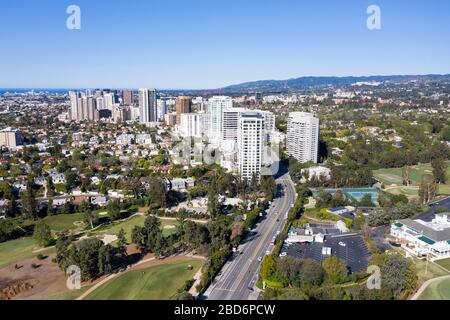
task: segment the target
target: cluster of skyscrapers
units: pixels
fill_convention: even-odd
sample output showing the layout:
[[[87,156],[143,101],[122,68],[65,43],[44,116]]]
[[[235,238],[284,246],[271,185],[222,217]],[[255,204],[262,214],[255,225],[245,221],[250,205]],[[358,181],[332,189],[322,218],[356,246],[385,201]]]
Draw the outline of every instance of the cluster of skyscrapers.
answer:
[[[208,99],[206,107],[201,103],[202,108],[193,114],[192,105],[192,98],[187,96],[178,96],[175,101],[175,112],[168,113],[166,100],[158,98],[156,90],[145,88],[138,91],[138,104],[131,90],[123,90],[120,95],[117,91],[106,90],[91,92],[70,92],[71,108],[71,119],[78,121],[88,120],[95,121],[104,118],[111,118],[115,121],[122,121],[133,120],[145,124],[149,124],[165,122],[168,126],[174,126],[176,131],[181,137],[201,139],[219,151],[221,165],[225,168],[240,174],[241,178],[249,181],[255,177],[260,177],[262,167],[276,160],[267,158],[267,146],[277,135],[274,112],[234,107],[232,98],[225,96],[214,96]],[[318,163],[319,120],[312,113],[294,112],[289,114],[287,127],[286,144],[288,155],[303,163],[310,161]]]
[[[137,118],[139,114],[139,110],[135,105],[133,92],[130,90],[124,90],[120,93],[116,91],[104,90],[97,90],[93,93],[90,89],[82,92],[69,92],[71,106],[70,111],[70,118],[75,121],[97,121],[101,119],[106,119],[111,118],[115,121],[122,121],[133,120]]]
[[[178,132],[180,136],[207,139],[208,143],[219,151],[221,165],[230,171],[234,171],[240,174],[241,178],[249,181],[255,176],[259,178],[264,161],[265,148],[272,135],[275,133],[275,117],[272,112],[259,110],[251,110],[243,108],[234,108],[232,97],[220,96],[214,96],[209,99],[207,105],[207,112],[203,111],[195,113],[189,113],[188,103],[177,103]],[[186,101],[186,96],[179,99]]]

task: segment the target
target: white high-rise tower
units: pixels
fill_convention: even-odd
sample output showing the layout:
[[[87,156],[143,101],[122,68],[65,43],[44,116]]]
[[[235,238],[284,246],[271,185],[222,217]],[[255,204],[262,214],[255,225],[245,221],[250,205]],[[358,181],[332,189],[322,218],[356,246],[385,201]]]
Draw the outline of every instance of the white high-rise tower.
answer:
[[[220,96],[216,96],[208,99],[208,136],[211,141],[220,141],[222,138],[222,132],[223,110],[226,109],[233,108],[233,102],[231,97]]]
[[[315,117],[312,113],[298,112],[289,113],[287,133],[287,149],[288,155],[298,160],[299,162],[304,163],[309,161],[318,162],[319,127],[319,119]]]
[[[255,174],[259,180],[263,158],[263,150],[264,118],[259,112],[249,112],[241,112],[239,119],[237,142],[238,150],[238,162],[239,172],[243,180],[251,181],[251,180]]]

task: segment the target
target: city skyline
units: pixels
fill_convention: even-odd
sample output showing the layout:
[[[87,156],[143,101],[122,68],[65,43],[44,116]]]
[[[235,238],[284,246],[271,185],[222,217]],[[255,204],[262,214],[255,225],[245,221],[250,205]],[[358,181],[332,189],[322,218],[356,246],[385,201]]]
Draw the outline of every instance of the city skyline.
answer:
[[[366,1],[303,3],[288,0],[282,5],[268,1],[250,1],[234,6],[224,1],[197,1],[189,5],[178,1],[127,2],[111,1],[107,7],[100,3],[91,3],[83,0],[76,3],[81,9],[81,30],[69,30],[64,26],[69,15],[65,13],[71,2],[65,1],[55,4],[49,1],[35,2],[22,0],[3,4],[0,22],[0,33],[9,45],[0,54],[3,77],[0,81],[0,88],[93,88],[97,87],[126,88],[154,87],[161,89],[212,89],[243,82],[270,79],[286,79],[303,76],[346,76],[412,74],[450,74],[450,45],[444,41],[450,23],[446,17],[450,4],[437,1],[425,3],[418,1],[376,1],[381,10],[382,30],[370,30],[366,27],[367,9],[373,3]]]

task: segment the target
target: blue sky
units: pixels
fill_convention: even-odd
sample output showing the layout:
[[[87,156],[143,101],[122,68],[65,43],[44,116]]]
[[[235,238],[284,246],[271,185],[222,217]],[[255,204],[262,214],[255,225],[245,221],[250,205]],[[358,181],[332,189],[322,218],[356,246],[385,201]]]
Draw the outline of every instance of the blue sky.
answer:
[[[247,81],[267,79],[284,79],[301,76],[450,73],[450,1],[436,0],[317,0],[311,1],[289,0],[38,0],[1,1],[0,8],[0,87],[8,88],[25,87],[69,88],[94,87],[129,88],[147,87],[166,88],[214,88]],[[372,32],[366,28],[367,7],[372,4],[380,5],[382,15],[382,30]],[[82,29],[70,31],[66,27],[66,8],[73,3],[81,7]]]

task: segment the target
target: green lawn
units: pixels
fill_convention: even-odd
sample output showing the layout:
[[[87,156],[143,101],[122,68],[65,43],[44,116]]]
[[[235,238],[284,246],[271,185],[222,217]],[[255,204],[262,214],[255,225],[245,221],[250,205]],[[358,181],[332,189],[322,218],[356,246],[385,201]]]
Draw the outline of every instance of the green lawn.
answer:
[[[50,227],[53,231],[57,231],[58,232],[66,229],[68,230],[81,229],[83,229],[76,225],[79,223],[83,223],[84,225],[84,216],[81,212],[76,214],[69,214],[50,216],[46,217],[44,220]]]
[[[418,299],[419,300],[450,300],[450,279],[446,279],[446,280],[437,281],[428,286]]]
[[[34,238],[30,237],[23,238],[0,243],[0,267],[3,267],[23,259],[30,258],[39,254],[32,251],[39,248]],[[46,254],[51,253],[55,249],[48,249],[39,253]]]
[[[189,259],[185,259],[179,260],[156,266],[147,269],[128,272],[118,278],[114,279],[97,289],[86,298],[88,300],[165,300],[170,299],[185,282],[193,277],[201,267],[203,262],[197,259]],[[193,266],[193,270],[187,270],[188,264]]]
[[[71,290],[67,291],[57,294],[51,296],[44,299],[45,300],[74,300],[80,296],[89,289],[93,285],[86,285],[88,286],[83,286],[83,287],[77,290]]]
[[[450,258],[446,258],[448,259],[435,260],[434,262],[437,264],[450,271]]]
[[[397,185],[402,186],[402,168],[390,168],[386,169],[380,169],[374,171],[374,177],[381,181],[387,187],[393,184]],[[425,173],[432,173],[432,169],[431,164],[420,164],[411,168],[411,175],[410,173],[411,180],[414,186],[418,186],[420,184],[422,177]],[[450,182],[445,185],[439,185],[439,194],[450,195]],[[403,193],[407,195],[418,194],[412,190],[402,189],[397,192]],[[450,181],[450,164],[447,170],[447,176]]]
[[[146,218],[145,216],[137,215],[123,221],[116,222],[100,227],[91,233],[99,235],[102,234],[106,234],[117,235],[122,227],[126,233],[127,241],[131,243],[131,235],[132,231],[135,226],[143,226]],[[167,236],[174,232],[176,232],[176,228],[172,229],[164,229],[165,226],[171,225],[176,226],[178,222],[171,220],[161,219],[161,226],[163,229],[163,235]]]

